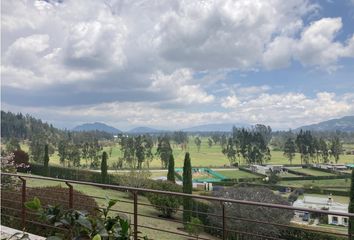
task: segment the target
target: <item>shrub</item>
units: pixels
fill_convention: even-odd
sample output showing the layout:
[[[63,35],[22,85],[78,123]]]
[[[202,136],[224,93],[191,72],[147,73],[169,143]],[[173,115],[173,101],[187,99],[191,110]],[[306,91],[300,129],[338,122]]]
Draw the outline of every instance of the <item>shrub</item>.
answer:
[[[172,217],[172,215],[176,213],[182,202],[182,199],[178,197],[169,195],[167,194],[161,194],[149,193],[148,192],[147,197],[150,202],[157,210],[161,212],[161,216],[168,218]],[[156,181],[156,182],[152,184],[152,188],[156,190],[168,191],[175,192],[182,192],[182,190],[180,186],[176,184],[172,183],[168,181]]]
[[[21,202],[18,200],[21,199],[21,189],[15,189],[10,191],[3,190],[1,191],[2,209],[2,217],[1,215],[2,224],[10,227],[17,228],[21,227]],[[32,199],[35,197],[39,198],[43,204],[48,205],[55,205],[60,204],[65,209],[69,209],[69,193],[68,189],[58,186],[51,187],[43,187],[27,188],[26,199]],[[78,191],[74,190],[73,205],[75,209],[86,211],[91,214],[95,214],[95,210],[98,206],[93,198],[86,195]],[[34,224],[27,222],[26,225],[26,231],[35,234],[43,236],[48,236],[53,232],[53,228],[51,229],[47,227]],[[34,213],[27,212],[26,220],[38,222],[37,217]]]
[[[204,229],[202,225],[203,225],[202,221],[200,219],[193,217],[191,217],[191,221],[186,223],[186,229],[189,234],[189,235],[194,236],[198,239],[198,238],[200,234],[203,230]]]

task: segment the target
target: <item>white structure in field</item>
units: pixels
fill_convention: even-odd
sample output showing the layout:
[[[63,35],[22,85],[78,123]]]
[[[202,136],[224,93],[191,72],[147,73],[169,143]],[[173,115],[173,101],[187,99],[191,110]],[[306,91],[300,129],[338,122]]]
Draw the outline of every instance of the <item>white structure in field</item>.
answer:
[[[343,204],[335,202],[334,203],[333,199],[331,195],[327,198],[323,197],[306,196],[302,199],[300,199],[296,200],[293,204],[294,207],[306,208],[320,210],[325,210],[337,212],[348,213],[348,204]],[[348,226],[348,217],[341,216],[335,215],[328,215],[328,224],[347,226]],[[304,221],[308,221],[309,215],[309,213],[300,211],[296,211],[295,214],[299,217],[303,219]]]
[[[272,172],[278,173],[282,172],[283,168],[283,165],[264,165],[266,166],[260,165],[251,165],[250,170],[256,173],[257,173],[265,175],[269,175]]]

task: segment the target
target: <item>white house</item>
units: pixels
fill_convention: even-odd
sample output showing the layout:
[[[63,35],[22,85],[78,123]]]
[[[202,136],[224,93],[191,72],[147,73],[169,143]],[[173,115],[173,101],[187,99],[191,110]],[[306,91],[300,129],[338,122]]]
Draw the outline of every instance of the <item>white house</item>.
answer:
[[[320,210],[325,210],[337,212],[348,213],[348,204],[343,204],[336,202],[334,202],[332,197],[331,195],[327,197],[329,198],[322,197],[306,196],[305,195],[303,199],[300,199],[296,200],[293,204],[294,207],[305,208]],[[348,226],[348,217],[341,216],[335,215],[328,215],[328,224],[347,226]],[[296,211],[295,214],[299,217],[303,219],[304,221],[308,221],[309,216],[309,212]]]
[[[265,175],[269,175],[272,172],[278,173],[282,171],[283,169],[283,165],[265,165],[267,166],[259,165],[251,165],[250,170],[256,173],[257,173]]]

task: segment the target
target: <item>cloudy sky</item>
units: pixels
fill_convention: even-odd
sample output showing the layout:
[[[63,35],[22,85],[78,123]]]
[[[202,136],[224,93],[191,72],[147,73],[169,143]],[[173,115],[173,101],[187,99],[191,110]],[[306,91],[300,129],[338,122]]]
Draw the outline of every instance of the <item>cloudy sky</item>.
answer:
[[[175,129],[210,123],[267,123],[276,129],[286,129],[330,119],[354,114],[354,0],[315,1],[297,0],[288,1],[280,0],[233,0],[136,0],[51,0],[45,1],[15,0],[1,2],[1,105],[3,110],[27,113],[52,123],[56,126],[70,128],[80,123],[100,121],[124,130],[137,126],[148,126],[166,129]]]

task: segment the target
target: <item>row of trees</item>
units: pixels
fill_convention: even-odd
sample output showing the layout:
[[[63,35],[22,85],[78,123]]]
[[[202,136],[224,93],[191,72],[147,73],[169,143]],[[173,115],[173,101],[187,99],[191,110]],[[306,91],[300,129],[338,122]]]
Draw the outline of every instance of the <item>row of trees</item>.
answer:
[[[235,164],[238,160],[239,164],[242,161],[248,164],[262,164],[269,160],[271,156],[270,151],[268,145],[271,138],[271,128],[263,125],[257,125],[253,128],[249,129],[241,128],[242,129],[233,128],[232,136],[227,139],[226,145],[222,148],[222,152],[229,160],[231,165]]]
[[[286,156],[291,164],[293,160],[297,151],[300,154],[301,164],[307,164],[311,162],[324,163],[328,163],[332,156],[337,164],[338,163],[340,156],[343,152],[343,147],[341,142],[338,136],[334,136],[328,141],[321,137],[319,138],[315,136],[309,131],[301,131],[293,138],[289,137],[286,141],[284,145],[284,156]]]

